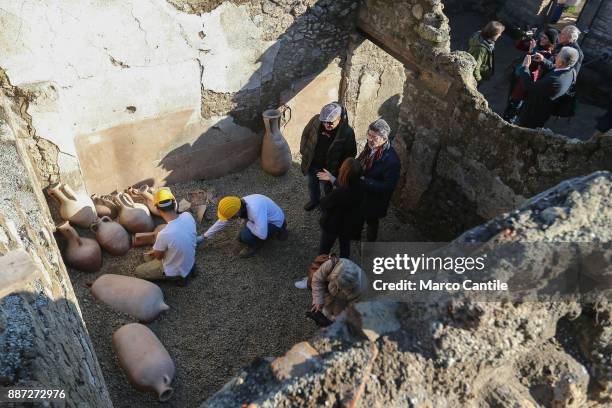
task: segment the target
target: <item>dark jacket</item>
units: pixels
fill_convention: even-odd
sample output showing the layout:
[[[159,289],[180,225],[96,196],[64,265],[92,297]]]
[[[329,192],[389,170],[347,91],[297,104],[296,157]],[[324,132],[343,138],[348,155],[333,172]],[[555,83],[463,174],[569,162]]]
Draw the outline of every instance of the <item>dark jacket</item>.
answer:
[[[363,191],[360,183],[356,182],[354,185],[334,188],[331,192],[322,198],[320,202],[320,207],[323,213],[320,219],[320,223],[321,227],[324,231],[350,237],[358,237],[360,232],[361,227],[360,206],[363,199]]]
[[[333,174],[337,175],[342,162],[347,158],[356,156],[356,144],[354,132],[348,123],[348,116],[344,107],[342,109],[341,122],[337,128],[335,137],[328,150],[326,164],[325,168]],[[322,125],[319,119],[319,115],[315,115],[306,126],[302,134],[300,146],[300,152],[302,157],[301,166],[303,174],[307,173],[314,157],[317,141],[322,129]]]
[[[365,219],[380,218],[386,216],[391,197],[399,180],[401,163],[398,156],[393,147],[389,147],[383,154],[379,160],[375,161],[369,169],[363,173],[362,187],[364,192],[364,195],[360,210],[361,215]]]
[[[552,114],[556,101],[562,96],[566,94],[575,80],[576,73],[572,68],[556,71],[552,71],[534,83],[528,69],[523,70],[522,76],[527,90],[527,98],[523,107],[521,110],[519,123],[522,126],[531,128],[542,127]]]
[[[578,51],[579,57],[577,62],[573,68],[578,75],[584,58],[583,52],[577,42],[566,44],[557,44],[553,50],[553,58],[549,59],[545,59],[542,63],[543,69],[544,67],[545,72],[550,72],[554,70],[555,66],[555,62],[556,56],[562,48],[566,46],[574,48]]]
[[[481,35],[479,31],[472,35],[469,41],[469,53],[476,59],[476,64],[474,72],[474,76],[477,82],[491,78],[494,74],[495,63],[494,48],[494,43],[485,39]]]

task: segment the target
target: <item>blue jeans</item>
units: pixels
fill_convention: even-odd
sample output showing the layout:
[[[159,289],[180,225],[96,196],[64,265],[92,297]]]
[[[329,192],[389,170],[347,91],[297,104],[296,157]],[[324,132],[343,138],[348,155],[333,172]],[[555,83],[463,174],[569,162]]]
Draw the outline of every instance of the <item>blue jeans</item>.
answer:
[[[323,170],[318,168],[311,166],[307,174],[308,180],[308,185],[310,202],[314,204],[318,204],[320,200],[321,196],[321,191],[323,191],[323,196],[331,192],[333,186],[329,182],[323,181],[319,181],[316,175],[319,172]]]
[[[268,222],[268,234],[265,240],[263,240],[253,234],[245,224],[240,231],[238,239],[241,242],[251,247],[258,246],[262,244],[266,240],[278,233],[282,229]]]

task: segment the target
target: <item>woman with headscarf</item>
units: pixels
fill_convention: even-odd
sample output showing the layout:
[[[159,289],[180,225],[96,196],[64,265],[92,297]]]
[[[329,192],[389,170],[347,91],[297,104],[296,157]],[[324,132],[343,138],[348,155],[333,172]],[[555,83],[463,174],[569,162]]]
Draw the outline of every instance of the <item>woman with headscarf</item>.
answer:
[[[329,321],[333,321],[339,314],[351,304],[359,301],[365,293],[367,289],[367,280],[364,273],[360,267],[348,259],[342,258],[335,260],[332,258],[322,264],[317,271],[313,274],[312,283],[312,306],[310,315],[316,321],[316,314],[322,313]]]

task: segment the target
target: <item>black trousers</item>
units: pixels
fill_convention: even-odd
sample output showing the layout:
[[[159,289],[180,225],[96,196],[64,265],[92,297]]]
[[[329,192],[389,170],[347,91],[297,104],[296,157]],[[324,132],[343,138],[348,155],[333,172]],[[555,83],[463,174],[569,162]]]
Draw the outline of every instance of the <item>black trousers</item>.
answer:
[[[364,224],[367,224],[366,237],[366,241],[369,242],[374,242],[378,239],[377,238],[379,226],[379,218],[372,218],[368,219],[364,219],[362,222],[362,230]]]
[[[337,238],[339,240],[340,250],[340,258],[350,258],[350,237],[347,235],[335,233],[328,232],[322,229],[321,234],[319,250],[319,254],[329,254]]]

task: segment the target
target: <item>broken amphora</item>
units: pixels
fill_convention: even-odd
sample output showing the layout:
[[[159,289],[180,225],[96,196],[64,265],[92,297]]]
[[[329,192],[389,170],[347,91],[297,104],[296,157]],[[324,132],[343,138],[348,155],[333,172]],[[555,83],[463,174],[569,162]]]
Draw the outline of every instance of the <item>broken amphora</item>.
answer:
[[[120,208],[117,221],[131,233],[146,232],[150,232],[154,230],[155,225],[148,208],[143,204],[135,203],[129,195],[124,193],[118,193],[115,199]]]
[[[110,254],[116,256],[123,256],[128,252],[131,246],[131,240],[130,235],[124,227],[107,216],[103,216],[91,225],[90,229],[96,234],[96,238],[101,247]]]
[[[103,302],[115,310],[132,316],[140,321],[147,322],[154,320],[162,311],[169,310],[169,306],[165,305],[163,293],[159,287],[153,283],[145,280],[133,277],[113,274],[104,274],[97,279],[91,287],[92,294],[97,299]]]
[[[134,234],[132,238],[132,244],[134,247],[138,247],[152,245],[155,243],[156,238],[158,234],[167,224],[159,224],[152,232],[138,233]]]
[[[102,267],[102,254],[100,246],[96,240],[84,237],[80,237],[75,229],[67,221],[56,227],[56,230],[62,234],[67,239],[67,246],[63,255],[64,260],[68,266],[83,272],[96,272]]]
[[[60,205],[59,210],[60,215],[63,220],[68,221],[73,225],[85,228],[88,228],[96,220],[97,216],[94,204],[90,197],[84,194],[76,194],[68,185],[61,183],[55,183],[47,189],[48,194],[54,198]]]
[[[265,126],[265,133],[263,138],[261,154],[261,164],[264,171],[274,176],[280,176],[286,173],[291,166],[292,162],[291,152],[288,144],[281,132],[279,126],[281,117],[284,117],[285,111],[291,113],[289,106],[284,106],[281,110],[275,109],[267,110],[263,112],[263,118]],[[290,120],[290,116],[286,123]]]
[[[133,387],[141,391],[151,391],[156,393],[159,401],[166,401],[170,399],[173,393],[173,389],[170,385],[175,373],[175,365],[166,349],[152,331],[147,327],[138,323],[131,323],[120,328],[113,335],[113,345],[118,357],[121,366]]]
[[[91,198],[95,206],[96,212],[98,217],[102,217],[107,216],[113,219],[117,217],[118,213],[118,208],[117,204],[113,201],[113,197],[109,195],[98,196],[94,193]]]
[[[141,201],[146,205],[152,215],[160,216],[159,211],[154,204],[154,191],[148,185],[144,185],[139,188],[128,187],[127,192],[133,199],[137,199]]]

